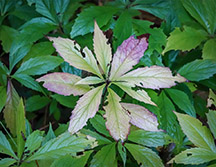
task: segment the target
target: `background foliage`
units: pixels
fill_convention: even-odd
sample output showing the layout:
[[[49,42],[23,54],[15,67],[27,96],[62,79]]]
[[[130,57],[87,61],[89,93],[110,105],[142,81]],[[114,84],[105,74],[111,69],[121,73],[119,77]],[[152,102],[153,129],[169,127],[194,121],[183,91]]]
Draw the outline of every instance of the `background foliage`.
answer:
[[[152,167],[167,166],[192,166],[213,167],[216,163],[216,150],[215,145],[216,131],[215,127],[216,113],[216,54],[216,19],[215,15],[216,7],[216,0],[117,0],[113,1],[57,0],[0,0],[0,51],[0,115],[1,119],[0,144],[0,166],[21,166],[25,167],[38,166],[74,166],[148,166]],[[144,89],[152,99],[156,106],[139,101],[129,96],[117,86],[112,86],[112,90],[120,97],[122,102],[137,104],[146,108],[157,116],[159,127],[164,131],[156,132],[144,131],[132,125],[130,134],[124,142],[116,141],[111,137],[105,126],[105,121],[103,117],[104,111],[100,110],[96,116],[88,121],[86,126],[77,134],[72,135],[67,132],[70,115],[80,97],[71,95],[65,96],[50,92],[35,80],[44,74],[52,72],[63,72],[77,75],[83,78],[92,74],[71,66],[60,57],[47,37],[61,37],[74,39],[82,48],[86,46],[93,51],[93,33],[95,19],[108,39],[108,43],[112,45],[113,54],[121,44],[132,35],[139,39],[143,37],[147,38],[149,45],[139,63],[132,68],[158,66],[169,67],[174,74],[180,73],[188,82],[180,83],[173,87],[157,90]]]

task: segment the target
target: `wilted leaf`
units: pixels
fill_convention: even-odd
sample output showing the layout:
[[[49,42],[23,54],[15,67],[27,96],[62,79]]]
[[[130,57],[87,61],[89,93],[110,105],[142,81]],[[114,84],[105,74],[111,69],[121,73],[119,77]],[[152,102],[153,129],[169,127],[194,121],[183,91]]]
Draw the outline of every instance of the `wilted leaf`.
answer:
[[[118,47],[116,52],[114,55],[112,63],[110,78],[113,81],[118,80],[118,78],[128,71],[132,69],[132,67],[138,63],[140,59],[144,54],[144,52],[147,48],[148,45],[145,38],[140,39],[136,39],[132,36],[126,40]]]
[[[150,112],[145,108],[141,106],[135,104],[125,103],[120,103],[125,111],[126,112],[128,112],[131,119],[130,120],[131,123],[136,126],[142,129],[149,131],[162,131],[157,128],[159,124],[158,125],[157,118],[154,114]]]
[[[123,109],[119,102],[120,102],[120,98],[114,91],[109,88],[108,90],[109,94],[107,98],[108,100],[108,105],[104,107],[106,114],[103,116],[107,119],[106,124],[106,126],[110,133],[113,138],[118,141],[119,139],[123,142],[126,139],[129,132],[130,125],[129,123],[130,119],[128,115]]]
[[[128,73],[118,78],[118,81],[125,81],[134,86],[136,85],[141,87],[154,89],[165,88],[169,88],[177,84],[174,82],[185,82],[186,80],[186,79],[178,74],[175,76],[173,76],[171,71],[169,68],[165,67],[156,66],[152,66],[150,67],[139,68]]]
[[[76,105],[73,111],[72,110],[72,115],[70,118],[69,132],[73,133],[71,134],[75,133],[81,129],[85,126],[88,119],[94,117],[94,116],[96,113],[98,111],[101,100],[102,93],[105,86],[106,85],[101,85],[103,86],[100,86],[91,90],[85,94],[78,100]]]
[[[42,81],[46,82],[42,85],[45,87],[49,90],[62,95],[68,96],[72,94],[76,96],[77,95],[81,95],[85,93],[90,89],[88,85],[75,85],[81,78],[77,76],[72,74],[59,72],[55,72],[55,73],[48,74],[41,77],[36,80],[36,81],[40,82]]]

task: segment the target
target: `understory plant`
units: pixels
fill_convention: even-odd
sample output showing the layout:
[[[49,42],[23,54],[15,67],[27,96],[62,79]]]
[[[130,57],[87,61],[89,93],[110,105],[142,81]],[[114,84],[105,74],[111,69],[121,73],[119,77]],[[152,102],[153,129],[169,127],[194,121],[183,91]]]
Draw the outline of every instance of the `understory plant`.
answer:
[[[78,100],[70,118],[69,131],[73,134],[77,132],[85,126],[88,119],[94,117],[100,106],[105,110],[106,127],[111,135],[116,141],[121,140],[122,142],[127,138],[129,131],[130,123],[142,129],[149,131],[160,131],[158,128],[158,124],[156,116],[150,112],[144,107],[139,105],[128,103],[120,103],[121,100],[117,93],[110,87],[115,84],[133,98],[152,105],[156,105],[151,99],[143,88],[155,89],[166,88],[176,85],[176,82],[183,82],[187,80],[178,74],[174,77],[169,68],[165,67],[155,66],[139,68],[132,70],[133,66],[137,64],[147,48],[148,44],[145,38],[137,39],[133,36],[130,37],[121,44],[117,49],[116,53],[112,56],[111,46],[95,21],[94,36],[94,48],[95,58],[91,51],[86,47],[83,49],[73,40],[62,38],[48,37],[50,41],[53,41],[53,45],[61,57],[72,66],[89,72],[93,74],[85,78],[81,78],[75,75],[61,72],[51,73],[41,77],[37,81],[44,82],[43,86],[49,90],[65,96],[72,95],[82,95],[82,97]],[[107,100],[105,98],[108,91]],[[104,105],[107,101],[108,105]]]

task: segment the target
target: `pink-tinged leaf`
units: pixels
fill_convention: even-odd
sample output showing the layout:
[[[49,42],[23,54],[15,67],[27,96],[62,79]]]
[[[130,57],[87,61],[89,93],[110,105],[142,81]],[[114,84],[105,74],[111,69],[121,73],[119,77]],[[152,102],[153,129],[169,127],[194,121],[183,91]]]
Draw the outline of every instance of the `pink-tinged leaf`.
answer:
[[[72,40],[59,37],[58,38],[50,37],[49,36],[49,40],[52,41],[53,41],[53,45],[56,49],[56,50],[60,55],[63,59],[71,65],[75,67],[83,70],[88,71],[102,78],[102,76],[99,69],[95,58],[91,51],[86,47],[82,50],[82,52],[81,54],[81,49],[79,45]],[[82,55],[82,53],[86,56],[84,58]]]
[[[110,44],[107,44],[108,40],[98,26],[96,22],[95,21],[94,32],[94,51],[96,55],[96,57],[103,71],[106,75],[107,77],[109,69],[110,65],[109,66],[112,56]]]
[[[115,80],[119,78],[121,76],[128,71],[132,69],[133,66],[137,64],[147,48],[148,44],[145,38],[140,39],[136,39],[132,36],[131,36],[121,44],[122,45],[118,47],[116,53],[115,53],[113,58],[111,70],[111,74],[110,78],[111,80]]]
[[[186,79],[178,74],[175,76],[173,76],[171,71],[170,69],[166,67],[156,66],[153,66],[149,67],[139,68],[128,73],[119,78],[118,77],[118,81],[125,81],[134,86],[136,85],[145,88],[157,89],[164,88],[169,88],[177,84],[174,82],[185,82],[186,80]]]
[[[84,127],[89,118],[93,118],[97,111],[98,111],[101,100],[102,93],[105,86],[106,85],[103,85],[93,89],[82,96],[78,101],[73,111],[72,110],[72,115],[70,119],[69,129],[67,130],[73,134],[75,133]]]
[[[135,99],[143,102],[146,103],[153,105],[157,106],[156,105],[154,102],[152,102],[150,97],[149,96],[146,91],[142,90],[138,90],[136,91],[132,89],[131,85],[126,82],[115,82],[114,84],[118,86],[130,96]]]
[[[106,126],[110,133],[113,138],[117,141],[120,139],[123,142],[127,137],[129,132],[130,126],[129,122],[130,120],[129,116],[128,115],[123,109],[119,102],[120,102],[120,98],[112,89],[108,88],[109,95],[108,96],[108,105],[104,107],[106,114],[103,116],[107,119],[106,124]]]
[[[157,128],[159,124],[158,123],[156,116],[150,112],[145,108],[141,106],[134,104],[125,103],[121,103],[122,107],[126,110],[125,111],[129,113],[131,119],[130,122],[131,123],[136,126],[147,131],[162,131]]]
[[[44,82],[43,86],[49,90],[62,95],[68,96],[72,94],[75,96],[80,95],[82,95],[90,90],[90,87],[87,85],[75,85],[77,82],[81,80],[81,78],[75,75],[67,73],[60,72],[56,72],[54,73],[48,74],[41,77],[36,80],[37,81],[39,82],[44,81]]]

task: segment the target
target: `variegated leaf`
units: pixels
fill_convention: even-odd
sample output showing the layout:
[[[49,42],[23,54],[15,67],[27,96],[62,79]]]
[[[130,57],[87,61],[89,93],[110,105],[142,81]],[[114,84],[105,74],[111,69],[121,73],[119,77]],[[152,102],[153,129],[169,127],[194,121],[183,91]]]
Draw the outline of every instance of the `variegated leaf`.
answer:
[[[91,51],[86,47],[81,51],[81,49],[79,45],[72,40],[59,37],[58,38],[50,37],[49,36],[49,40],[54,42],[53,45],[56,49],[56,50],[60,55],[63,59],[71,65],[75,67],[83,70],[88,71],[102,78],[101,74],[100,72],[95,58]],[[82,52],[85,56],[85,57],[82,56]]]
[[[154,114],[150,112],[145,108],[141,106],[134,104],[125,103],[121,103],[122,107],[128,112],[131,118],[130,122],[134,125],[138,127],[147,131],[162,131],[157,128],[159,124],[158,123],[157,118]]]
[[[151,99],[147,93],[146,91],[142,90],[136,90],[138,91],[133,90],[131,86],[126,82],[115,82],[114,84],[118,86],[130,96],[135,99],[143,102],[146,103],[153,105],[157,105],[155,103],[151,101]]]
[[[104,82],[106,82],[102,79],[94,76],[91,76],[87,77],[83,79],[82,79],[76,83],[76,85],[79,84],[84,84],[85,86],[85,84],[89,85],[96,84]]]
[[[98,26],[96,22],[95,21],[94,32],[94,51],[96,55],[96,57],[103,71],[106,75],[107,76],[109,70],[110,64],[110,63],[112,56],[110,44],[107,44],[108,41],[103,33]]]
[[[164,88],[169,88],[177,84],[174,82],[185,82],[186,80],[186,79],[178,74],[175,76],[173,76],[171,71],[170,69],[166,67],[156,66],[152,66],[150,67],[139,68],[128,73],[119,78],[118,81],[126,81],[130,84],[139,86],[145,88],[157,89]]]
[[[69,132],[73,133],[71,134],[75,133],[81,129],[85,126],[88,119],[94,117],[94,116],[96,113],[98,111],[101,100],[102,93],[105,86],[106,85],[103,85],[93,89],[82,96],[78,101],[73,111],[72,112],[72,116],[70,117]]]
[[[108,96],[108,105],[104,107],[106,114],[103,116],[107,119],[106,124],[106,126],[110,133],[113,138],[118,141],[120,139],[123,143],[124,139],[126,139],[129,132],[130,125],[129,123],[130,119],[128,115],[123,109],[119,102],[120,102],[120,98],[112,89],[108,88],[109,95]]]
[[[122,45],[118,47],[116,53],[115,53],[113,58],[111,70],[111,74],[110,79],[113,81],[117,79],[122,75],[128,71],[132,69],[133,66],[137,64],[147,48],[148,44],[145,38],[139,39],[135,39],[134,36],[131,36],[121,44]]]
[[[44,81],[44,82],[43,86],[49,90],[62,95],[68,96],[72,94],[75,96],[77,95],[81,95],[89,91],[90,89],[91,88],[87,85],[75,85],[76,83],[77,82],[81,80],[81,78],[75,75],[67,73],[60,72],[56,72],[54,73],[48,74],[41,77],[36,80],[37,81],[39,82]]]

